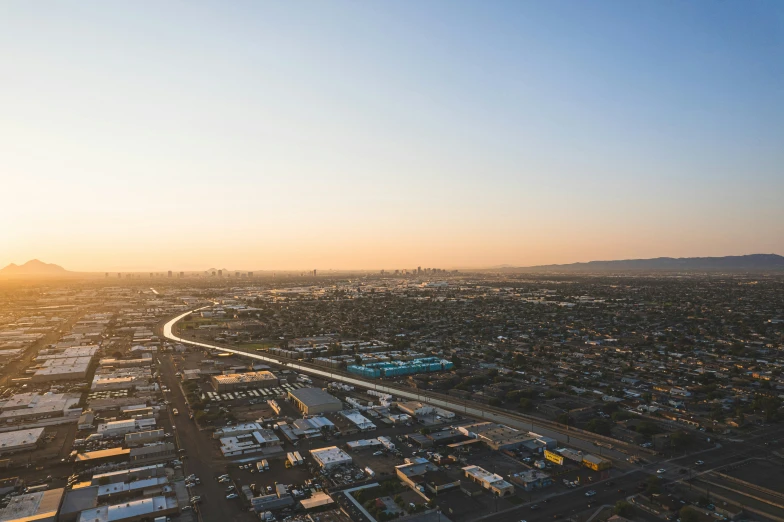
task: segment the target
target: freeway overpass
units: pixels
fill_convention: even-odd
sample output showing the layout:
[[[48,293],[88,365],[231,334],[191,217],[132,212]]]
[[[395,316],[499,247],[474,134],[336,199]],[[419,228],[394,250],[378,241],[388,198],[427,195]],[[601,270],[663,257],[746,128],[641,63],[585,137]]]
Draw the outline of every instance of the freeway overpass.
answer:
[[[564,444],[589,452],[618,460],[627,460],[630,455],[647,452],[642,448],[580,430],[572,429],[564,430],[563,426],[550,421],[522,415],[466,400],[422,390],[398,387],[384,382],[365,380],[353,375],[313,366],[297,361],[292,362],[258,354],[180,338],[173,333],[173,326],[179,321],[190,314],[209,307],[205,306],[182,314],[167,322],[162,329],[165,338],[185,344],[251,358],[313,375],[332,381],[338,381],[366,389],[370,389],[407,399],[418,401],[476,418],[504,424],[518,429],[532,431],[541,435],[553,438]]]

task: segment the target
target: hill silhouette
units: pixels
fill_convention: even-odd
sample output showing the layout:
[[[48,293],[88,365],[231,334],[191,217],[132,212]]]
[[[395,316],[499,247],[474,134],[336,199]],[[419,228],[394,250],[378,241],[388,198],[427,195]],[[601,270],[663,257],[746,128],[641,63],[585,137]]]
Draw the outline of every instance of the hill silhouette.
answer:
[[[0,270],[0,275],[12,276],[17,275],[65,275],[71,273],[60,266],[55,264],[45,263],[37,259],[33,259],[21,265],[17,265],[13,262]]]

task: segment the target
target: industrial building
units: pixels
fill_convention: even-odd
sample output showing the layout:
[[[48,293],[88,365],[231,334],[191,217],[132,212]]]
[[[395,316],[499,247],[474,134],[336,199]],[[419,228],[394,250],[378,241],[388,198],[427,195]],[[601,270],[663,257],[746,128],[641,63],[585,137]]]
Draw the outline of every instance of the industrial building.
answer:
[[[159,441],[164,439],[165,434],[163,429],[155,429],[157,430],[152,430],[127,433],[124,438],[126,446],[130,447],[141,446],[145,444]]]
[[[38,445],[44,433],[44,428],[29,429],[0,433],[0,455],[4,455],[22,451],[35,449]]]
[[[72,417],[74,422],[78,422],[82,409],[74,407],[79,404],[79,395],[57,394],[48,392],[43,394],[33,393],[16,394],[0,405],[0,422],[4,423],[23,422],[44,418],[61,417]]]
[[[42,367],[36,370],[31,379],[34,383],[64,380],[80,380],[86,377],[88,368],[93,357],[71,357],[69,358],[63,358],[49,359],[45,361]]]
[[[493,450],[514,449],[524,446],[534,449],[540,446],[544,447],[545,443],[537,443],[537,438],[526,432],[522,431],[500,424],[489,422],[481,422],[473,424],[459,427],[458,430],[464,435],[468,437],[480,440]]]
[[[503,477],[495,473],[491,473],[480,467],[475,465],[462,468],[467,478],[498,495],[502,497],[512,495],[514,491],[514,486],[510,483],[503,479]]]
[[[148,430],[155,427],[156,423],[155,419],[130,419],[126,420],[112,421],[106,423],[98,424],[97,433],[102,435],[105,438],[120,436],[124,436],[129,433]]]
[[[262,429],[248,433],[220,438],[220,450],[225,457],[229,457],[239,455],[257,453],[265,450],[263,448],[278,447],[282,444],[279,438],[272,430]]]
[[[278,386],[279,382],[278,378],[271,372],[267,371],[255,371],[257,372],[235,373],[223,375],[216,375],[211,377],[211,382],[215,390],[220,393],[246,389],[263,388],[268,388]]]
[[[26,494],[15,497],[12,497],[8,505],[0,511],[0,521],[7,522],[26,522],[30,521],[43,522],[55,522],[62,498],[64,494],[64,488],[59,488],[44,491]]]
[[[320,388],[299,388],[301,389],[289,390],[289,395],[293,400],[299,409],[305,414],[312,415],[342,411],[343,405],[341,401]]]
[[[313,450],[310,451],[311,455],[319,466],[323,469],[328,470],[342,465],[351,464],[353,461],[351,456],[336,446],[332,446]]]
[[[352,410],[348,411],[341,411],[341,415],[353,424],[358,430],[363,431],[370,431],[376,429],[376,425],[356,410]]]
[[[77,522],[134,522],[154,517],[172,515],[178,513],[178,505],[175,497],[159,496],[150,498],[146,498],[130,502],[126,502],[114,505],[102,506],[92,509],[82,511]]]

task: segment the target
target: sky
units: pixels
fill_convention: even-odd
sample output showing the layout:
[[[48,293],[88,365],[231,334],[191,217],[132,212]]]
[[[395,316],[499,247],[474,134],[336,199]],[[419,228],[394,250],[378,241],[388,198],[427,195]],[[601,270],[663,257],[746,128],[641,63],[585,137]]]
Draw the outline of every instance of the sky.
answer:
[[[608,259],[784,253],[784,3],[776,1],[719,2],[713,1],[480,1],[118,2],[36,2],[9,0],[0,5],[0,266],[36,258],[74,270],[339,269],[520,266]]]

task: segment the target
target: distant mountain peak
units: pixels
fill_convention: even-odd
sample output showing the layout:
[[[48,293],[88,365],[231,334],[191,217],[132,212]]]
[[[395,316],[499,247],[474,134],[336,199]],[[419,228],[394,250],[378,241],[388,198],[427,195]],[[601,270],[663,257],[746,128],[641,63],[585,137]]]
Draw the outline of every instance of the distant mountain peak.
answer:
[[[59,265],[47,263],[41,261],[37,259],[32,259],[21,265],[11,263],[1,270],[0,269],[0,274],[7,275],[52,275],[69,273],[68,271]]]

